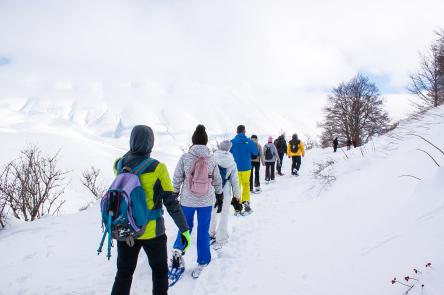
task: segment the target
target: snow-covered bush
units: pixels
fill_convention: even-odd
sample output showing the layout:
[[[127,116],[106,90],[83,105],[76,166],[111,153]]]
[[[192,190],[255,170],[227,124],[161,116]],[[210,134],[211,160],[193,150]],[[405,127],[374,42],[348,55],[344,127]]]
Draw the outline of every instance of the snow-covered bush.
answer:
[[[63,195],[66,185],[65,178],[68,172],[59,169],[57,165],[58,163],[59,151],[53,155],[43,155],[40,149],[36,146],[30,146],[22,150],[18,158],[8,163],[0,175],[0,198],[6,199],[6,204],[11,210],[14,217],[28,221],[33,221],[47,214],[53,215],[57,215],[65,201],[60,197]]]
[[[81,181],[84,186],[91,192],[96,200],[97,200],[101,199],[106,189],[101,180],[100,182],[100,169],[91,166],[91,168],[86,170],[83,172]]]
[[[334,175],[333,166],[336,162],[332,159],[328,159],[328,160],[317,162],[314,163],[314,166],[313,175],[316,180],[320,181],[322,187],[321,191],[331,184],[336,181],[336,177]]]

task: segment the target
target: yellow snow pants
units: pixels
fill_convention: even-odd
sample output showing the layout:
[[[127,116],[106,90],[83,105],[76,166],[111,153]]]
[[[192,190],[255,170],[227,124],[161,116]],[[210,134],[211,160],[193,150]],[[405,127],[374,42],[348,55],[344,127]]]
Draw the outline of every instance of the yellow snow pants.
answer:
[[[247,170],[249,171],[239,171],[238,174],[239,183],[241,198],[240,202],[242,203],[248,201],[249,203],[250,199],[250,178],[251,170]]]

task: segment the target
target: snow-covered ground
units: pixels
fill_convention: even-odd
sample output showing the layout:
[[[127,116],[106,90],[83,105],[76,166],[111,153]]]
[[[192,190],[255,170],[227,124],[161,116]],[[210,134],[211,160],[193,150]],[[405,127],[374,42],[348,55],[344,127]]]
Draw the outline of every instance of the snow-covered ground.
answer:
[[[213,261],[198,280],[193,280],[190,275],[196,259],[195,247],[185,256],[188,269],[183,279],[170,290],[170,294],[351,294],[387,295],[404,293],[404,286],[391,284],[391,279],[413,275],[413,267],[424,271],[418,278],[426,285],[423,292],[416,286],[410,294],[441,295],[444,291],[444,265],[442,229],[444,224],[444,171],[416,148],[425,149],[444,166],[444,155],[411,133],[422,135],[440,147],[444,147],[444,108],[432,110],[419,120],[403,121],[396,130],[369,143],[363,148],[333,154],[331,150],[309,150],[303,161],[302,175],[298,178],[289,176],[279,177],[275,184],[263,185],[263,194],[253,196],[254,215],[230,219],[230,243],[218,252],[213,252]],[[11,224],[0,233],[0,294],[108,294],[114,279],[116,252],[109,263],[104,256],[97,256],[96,251],[101,233],[97,204],[86,211],[54,217],[47,217],[32,223],[22,223],[11,220]],[[107,181],[111,179],[111,162],[126,150],[126,139],[104,139],[63,120],[43,116],[33,124],[19,113],[4,110],[0,133],[4,143],[1,147],[2,163],[14,157],[25,142],[36,142],[46,151],[62,150],[61,165],[72,170],[71,183],[66,195],[71,213],[91,198],[81,186],[78,178],[83,170],[92,165],[101,168]],[[151,289],[150,271],[145,256],[141,254],[133,285],[133,294],[149,294]],[[166,162],[171,173],[178,157],[179,148],[172,148],[162,134],[153,155]],[[335,161],[323,174],[337,177],[336,181],[326,187],[313,177],[314,163]],[[175,226],[167,216],[167,230],[170,248],[175,234]],[[424,267],[427,262],[432,262],[432,269]],[[285,170],[289,170],[289,162],[285,161]]]

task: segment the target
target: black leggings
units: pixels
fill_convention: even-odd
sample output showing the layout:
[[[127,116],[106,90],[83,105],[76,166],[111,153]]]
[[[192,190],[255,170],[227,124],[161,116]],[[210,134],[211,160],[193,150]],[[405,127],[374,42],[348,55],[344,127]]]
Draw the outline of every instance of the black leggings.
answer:
[[[282,166],[284,155],[284,153],[278,152],[278,154],[280,161],[277,165],[277,170],[279,174],[282,174]]]
[[[274,180],[275,178],[275,162],[266,162],[266,167],[265,180],[267,181]]]
[[[147,255],[149,264],[152,270],[153,295],[167,295],[168,287],[168,267],[167,244],[167,238],[165,234],[156,238],[147,240],[136,240],[134,247],[129,247],[126,242],[117,242],[118,257],[117,258],[117,271],[111,295],[129,295],[132,281],[133,274],[135,270],[139,253],[142,247]]]
[[[292,156],[292,174],[294,173],[294,169],[296,169],[298,171],[300,170],[301,162],[301,156]]]
[[[252,163],[252,167],[250,177],[250,191],[253,191],[253,175],[254,177],[254,187],[260,187],[260,183],[259,174],[261,162],[250,162]],[[254,174],[253,172],[254,169]]]

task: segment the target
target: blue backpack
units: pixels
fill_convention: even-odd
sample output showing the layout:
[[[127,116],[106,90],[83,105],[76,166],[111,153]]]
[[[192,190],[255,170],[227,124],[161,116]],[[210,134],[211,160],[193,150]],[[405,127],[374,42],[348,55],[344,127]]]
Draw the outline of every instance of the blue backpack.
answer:
[[[222,187],[225,187],[226,182],[231,178],[231,174],[228,178],[226,177],[227,173],[227,168],[221,167],[219,164],[218,166],[219,170],[222,180]]]
[[[143,161],[133,170],[127,167],[123,167],[123,159],[120,159],[117,164],[117,175],[110,187],[102,198],[100,207],[102,222],[104,230],[98,251],[98,256],[102,251],[103,245],[107,234],[108,236],[108,249],[107,258],[110,259],[111,255],[112,238],[121,241],[126,241],[131,248],[134,244],[134,240],[141,236],[145,231],[148,221],[157,219],[162,217],[162,209],[149,210],[147,205],[145,193],[140,182],[139,176],[151,166],[156,161],[152,159],[147,159]]]

